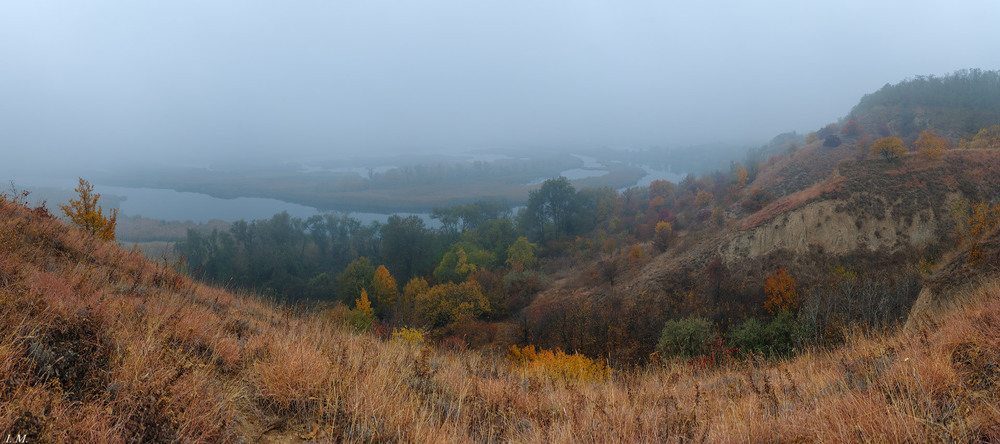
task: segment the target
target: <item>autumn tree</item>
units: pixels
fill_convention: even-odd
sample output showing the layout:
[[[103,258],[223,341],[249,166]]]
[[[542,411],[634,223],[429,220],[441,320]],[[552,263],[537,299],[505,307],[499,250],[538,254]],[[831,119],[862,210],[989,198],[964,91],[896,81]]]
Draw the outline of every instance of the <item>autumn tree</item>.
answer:
[[[915,142],[914,144],[917,148],[919,153],[929,159],[939,158],[947,148],[947,142],[944,138],[937,137],[933,130],[925,130],[920,132],[919,138]]]
[[[796,286],[795,280],[786,269],[782,267],[766,279],[765,286],[765,294],[767,298],[763,307],[773,314],[783,311],[787,311],[791,312],[797,309],[800,299]]]
[[[537,245],[528,241],[527,237],[521,236],[507,249],[507,256],[506,263],[513,271],[522,271],[526,269],[532,269],[537,263],[537,259],[534,252],[537,247]]]
[[[374,311],[372,307],[366,291],[362,288],[359,298],[354,301],[356,307],[347,313],[347,323],[359,331],[365,331],[370,330],[374,322]]]
[[[889,162],[892,162],[904,155],[908,151],[900,138],[890,136],[880,139],[873,144],[871,148],[871,154],[880,156]]]
[[[973,138],[969,146],[974,149],[995,149],[1000,148],[1000,125],[994,125],[987,128],[981,129]]]
[[[437,285],[417,296],[416,305],[418,314],[433,327],[444,327],[464,317],[478,317],[490,310],[489,302],[482,293],[482,289],[479,283],[475,281],[469,281],[459,284],[449,282]]]
[[[418,297],[430,289],[429,283],[423,277],[416,277],[408,281],[398,296],[395,311],[395,318],[405,323],[413,324],[417,322],[415,308]]]
[[[749,174],[746,168],[744,168],[741,164],[737,163],[734,168],[735,172],[735,177],[739,188],[745,187],[749,181]]]
[[[673,228],[671,223],[661,221],[656,224],[653,242],[654,247],[661,251],[665,251],[669,245],[670,241],[673,237]]]
[[[115,231],[117,219],[118,209],[112,209],[106,217],[102,208],[98,203],[101,193],[93,193],[93,186],[83,178],[79,178],[79,186],[73,190],[78,193],[79,199],[70,200],[69,205],[61,205],[60,207],[66,217],[77,227],[100,239],[113,241],[115,237]]]
[[[371,284],[373,301],[376,313],[382,317],[386,317],[395,307],[398,294],[398,287],[395,279],[384,265],[380,265],[376,270]]]
[[[699,190],[696,195],[694,203],[700,208],[704,207],[708,205],[714,201],[714,195],[710,192],[706,190]]]
[[[661,196],[665,197],[673,193],[674,188],[674,184],[668,181],[657,179],[659,180],[654,180],[649,184],[648,189],[649,196]]]

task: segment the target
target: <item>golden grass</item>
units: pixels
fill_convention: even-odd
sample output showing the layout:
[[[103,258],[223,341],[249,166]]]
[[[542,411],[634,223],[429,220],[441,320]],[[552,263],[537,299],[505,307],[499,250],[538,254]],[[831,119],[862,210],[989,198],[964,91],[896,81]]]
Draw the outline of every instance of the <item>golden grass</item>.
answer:
[[[519,371],[505,354],[473,351],[440,352],[413,344],[351,333],[325,314],[300,314],[270,303],[196,284],[111,243],[95,241],[53,220],[38,218],[8,202],[0,202],[0,232],[5,233],[0,255],[0,433],[29,433],[31,441],[142,442],[229,442],[307,438],[319,441],[462,442],[868,442],[987,441],[1000,439],[1000,281],[990,281],[964,300],[975,301],[938,317],[936,324],[893,335],[851,333],[846,345],[835,350],[806,352],[790,360],[772,363],[750,362],[705,372],[679,363],[615,372],[580,383]]]

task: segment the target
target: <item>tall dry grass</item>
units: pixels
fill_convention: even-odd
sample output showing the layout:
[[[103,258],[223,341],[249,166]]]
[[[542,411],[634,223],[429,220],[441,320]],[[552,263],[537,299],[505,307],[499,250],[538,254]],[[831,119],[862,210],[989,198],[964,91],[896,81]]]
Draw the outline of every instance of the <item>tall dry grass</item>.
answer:
[[[430,442],[859,442],[993,441],[1000,439],[1000,394],[1000,281],[992,281],[965,299],[974,301],[917,330],[890,335],[852,334],[844,347],[826,351],[813,350],[783,362],[746,362],[725,368],[701,370],[679,363],[609,373],[606,377],[562,379],[519,370],[505,354],[473,351],[445,352],[353,333],[328,314],[306,313],[194,283],[159,265],[2,200],[0,207],[0,414],[0,433],[27,433],[33,441],[164,442],[229,442],[271,440]]]

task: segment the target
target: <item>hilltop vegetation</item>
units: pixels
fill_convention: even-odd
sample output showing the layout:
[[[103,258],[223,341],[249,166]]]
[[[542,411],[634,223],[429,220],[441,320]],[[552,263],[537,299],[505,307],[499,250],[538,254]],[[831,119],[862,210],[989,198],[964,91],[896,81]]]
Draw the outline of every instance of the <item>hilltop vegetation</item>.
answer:
[[[974,69],[960,71],[942,77],[920,76],[892,85],[888,84],[876,92],[864,96],[851,112],[847,120],[857,119],[865,122],[883,137],[894,135],[910,142],[914,141],[922,130],[935,129],[951,139],[970,138],[981,129],[1000,124],[1000,72]]]

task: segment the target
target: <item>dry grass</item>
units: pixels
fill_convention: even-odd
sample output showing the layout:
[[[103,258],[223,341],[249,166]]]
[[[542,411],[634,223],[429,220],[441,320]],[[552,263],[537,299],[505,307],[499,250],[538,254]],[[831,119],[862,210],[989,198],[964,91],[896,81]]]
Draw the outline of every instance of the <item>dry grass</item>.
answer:
[[[935,326],[893,335],[854,334],[844,347],[829,351],[814,351],[777,363],[752,362],[706,372],[681,364],[613,372],[605,379],[566,381],[518,372],[504,354],[464,351],[446,353],[348,332],[325,314],[298,314],[275,305],[196,284],[111,243],[100,242],[4,201],[0,203],[0,400],[0,433],[29,433],[30,441],[161,442],[227,442],[280,440],[430,442],[802,442],[866,442],[987,441],[1000,439],[1000,282],[992,281],[965,299],[976,301],[941,317]]]

